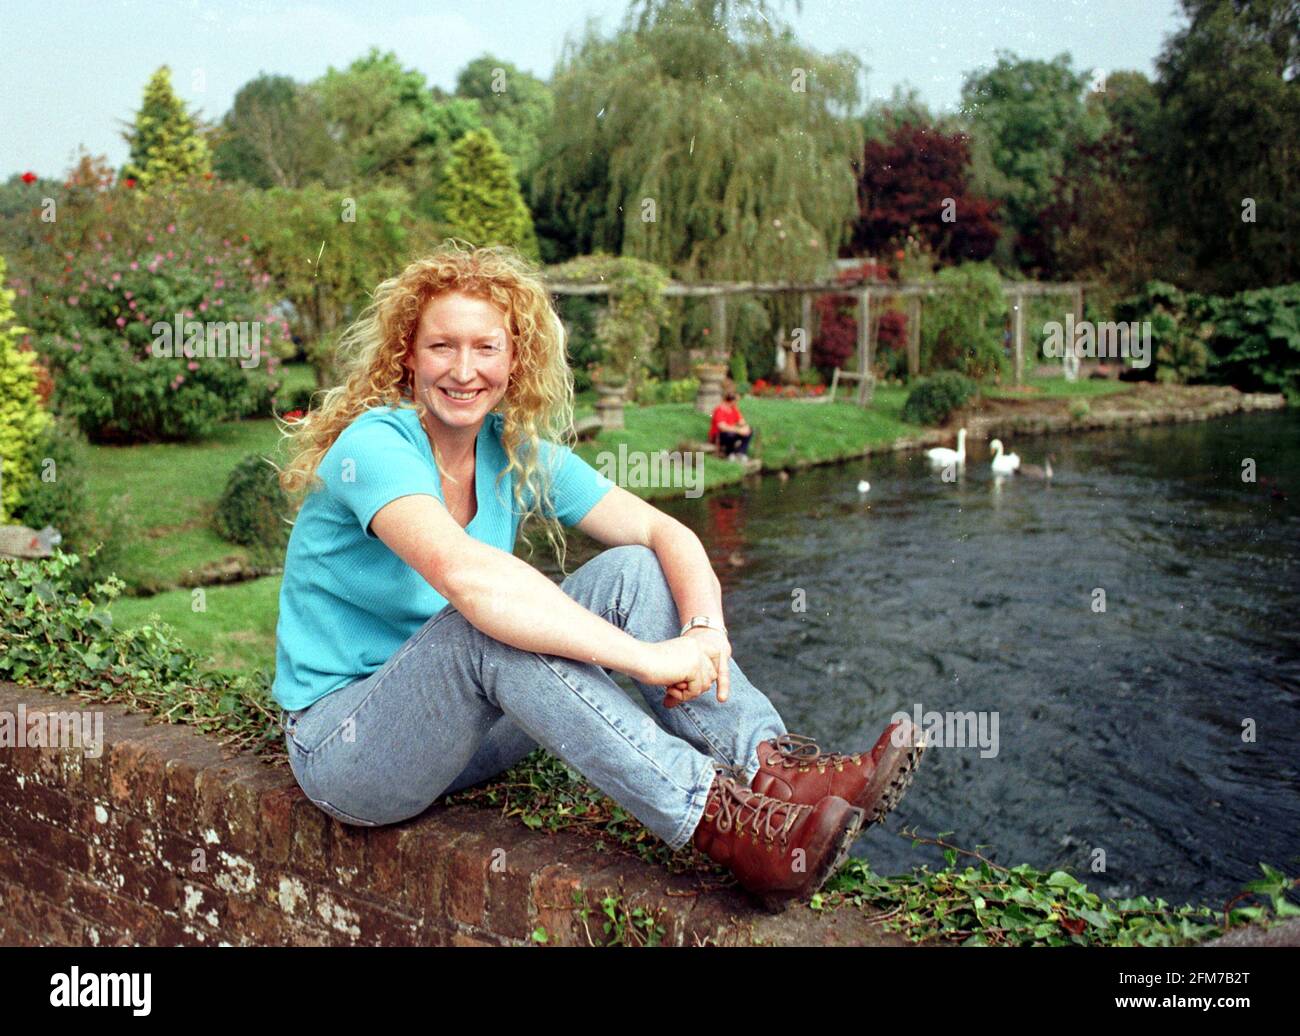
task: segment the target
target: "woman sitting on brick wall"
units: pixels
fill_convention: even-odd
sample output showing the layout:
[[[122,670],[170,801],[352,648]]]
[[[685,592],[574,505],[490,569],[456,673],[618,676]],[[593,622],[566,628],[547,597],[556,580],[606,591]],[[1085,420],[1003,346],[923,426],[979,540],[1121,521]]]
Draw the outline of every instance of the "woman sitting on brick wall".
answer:
[[[689,842],[732,868],[743,886],[773,905],[813,893],[842,859],[863,823],[880,819],[899,799],[921,749],[910,724],[890,725],[872,749],[850,757],[820,752],[810,740],[789,734],[773,706],[735,664],[724,623],[720,586],[698,537],[689,528],[606,479],[559,440],[572,423],[573,380],[565,358],[565,332],[536,268],[506,247],[467,250],[451,242],[378,286],[373,302],[343,337],[347,376],[305,419],[285,428],[292,454],[280,477],[286,491],[306,494],[287,547],[277,638],[276,697],[294,777],[317,806],[344,823],[372,826],[413,818],[446,793],[488,780],[539,746],[560,757],[675,849]],[[564,526],[575,527],[608,548],[557,584],[512,553],[521,524],[539,521],[564,571]],[[629,675],[646,701],[648,715],[611,679],[610,670]]]

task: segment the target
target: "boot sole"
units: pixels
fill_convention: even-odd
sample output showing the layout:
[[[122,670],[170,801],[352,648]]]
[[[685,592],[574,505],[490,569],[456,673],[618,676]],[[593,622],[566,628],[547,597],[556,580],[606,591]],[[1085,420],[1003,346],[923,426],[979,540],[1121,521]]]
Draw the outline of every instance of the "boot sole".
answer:
[[[758,897],[765,909],[771,913],[781,913],[793,902],[808,898],[820,890],[846,860],[852,846],[863,829],[866,819],[864,810],[851,805],[846,813],[851,822],[844,826],[835,837],[834,852],[825,852],[822,864],[815,873],[811,884],[799,892],[769,893]]]
[[[880,823],[899,803],[911,784],[917,767],[926,747],[923,736],[910,721],[904,720],[911,730],[910,742],[898,747],[891,742],[883,756],[863,796],[863,801],[874,803],[869,807],[863,807],[866,813],[865,828]]]

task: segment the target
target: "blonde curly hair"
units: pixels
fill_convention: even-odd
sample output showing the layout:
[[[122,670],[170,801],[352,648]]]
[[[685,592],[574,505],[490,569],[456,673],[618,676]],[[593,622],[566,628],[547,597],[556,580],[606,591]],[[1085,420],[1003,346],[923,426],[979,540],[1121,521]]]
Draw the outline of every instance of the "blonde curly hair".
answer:
[[[343,367],[343,384],[325,391],[321,404],[293,425],[280,419],[282,438],[290,459],[279,471],[279,483],[291,499],[319,488],[318,463],[346,427],[363,412],[375,406],[413,406],[423,422],[429,410],[412,392],[411,377],[403,363],[411,353],[419,320],[429,300],[448,292],[458,292],[488,300],[503,311],[517,361],[500,408],[504,418],[501,439],[509,463],[496,480],[514,471],[514,504],[522,524],[534,518],[541,523],[563,571],[565,554],[564,530],[560,522],[541,507],[550,497],[549,473],[539,463],[540,440],[573,446],[573,379],[566,355],[566,333],[536,266],[509,246],[466,247],[448,238],[432,255],[412,262],[398,275],[379,284],[370,303],[339,340],[338,354]],[[445,470],[436,444],[431,444],[441,477],[454,481]],[[531,494],[531,504],[524,505],[526,488]]]

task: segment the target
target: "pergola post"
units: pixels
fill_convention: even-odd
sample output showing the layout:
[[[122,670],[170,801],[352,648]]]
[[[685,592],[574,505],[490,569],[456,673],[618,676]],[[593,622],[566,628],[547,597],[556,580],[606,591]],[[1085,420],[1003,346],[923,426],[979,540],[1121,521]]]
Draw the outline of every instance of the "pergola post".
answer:
[[[804,371],[810,369],[813,332],[812,323],[812,299],[809,293],[803,292],[800,299],[800,328],[802,332],[804,349],[799,353],[799,370]]]
[[[873,360],[871,345],[870,324],[870,288],[862,288],[859,293],[858,334],[859,343],[859,360],[858,369],[860,373],[865,373],[871,368]]]
[[[729,362],[730,350],[728,336],[726,309],[726,296],[720,293],[711,296],[710,302],[712,333],[714,337],[714,343],[712,351],[719,361],[725,364]]]
[[[1014,342],[1015,384],[1020,386],[1023,382],[1024,364],[1024,296],[1022,292],[1017,292],[1012,295],[1014,310],[1013,338]]]
[[[919,377],[920,369],[921,320],[922,308],[920,294],[916,294],[909,297],[908,302],[908,324],[907,363],[909,380]]]

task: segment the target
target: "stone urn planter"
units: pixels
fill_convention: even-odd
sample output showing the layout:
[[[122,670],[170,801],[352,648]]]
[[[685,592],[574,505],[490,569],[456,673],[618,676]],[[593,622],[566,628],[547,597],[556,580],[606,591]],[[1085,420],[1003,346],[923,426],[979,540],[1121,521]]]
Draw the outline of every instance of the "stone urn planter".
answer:
[[[713,411],[722,401],[722,383],[727,374],[727,367],[720,363],[698,363],[692,371],[699,380],[696,402],[696,410],[701,413],[712,415]]]
[[[593,383],[597,393],[597,400],[595,404],[596,413],[600,420],[602,430],[624,430],[625,383],[602,380],[598,380]]]

